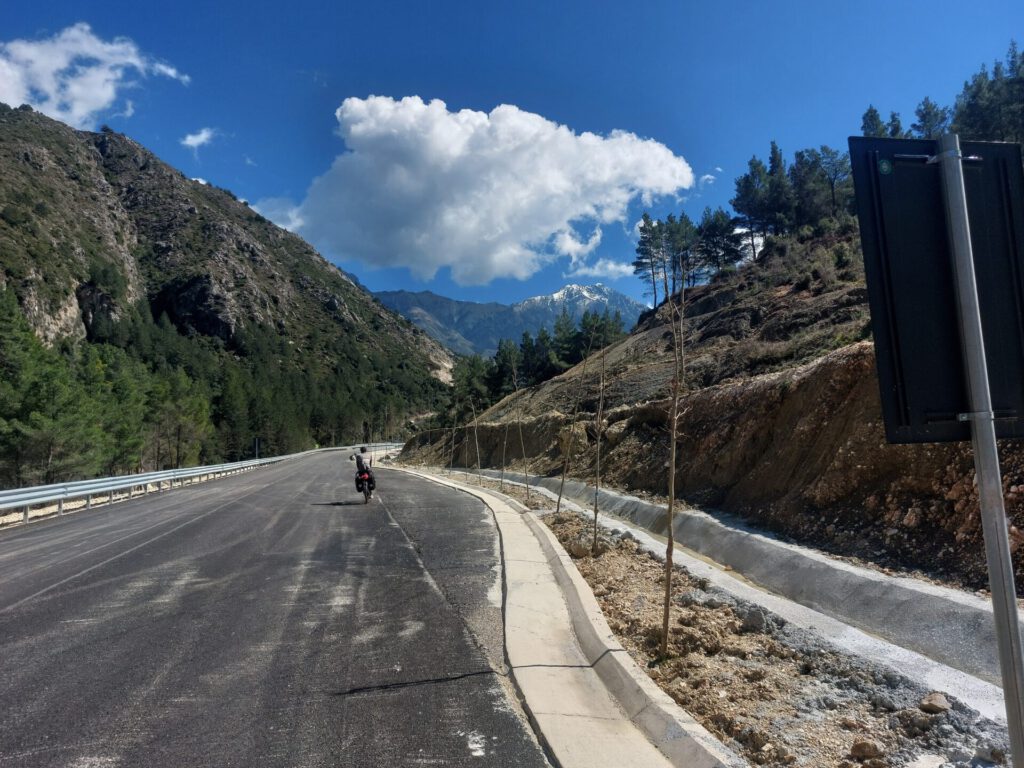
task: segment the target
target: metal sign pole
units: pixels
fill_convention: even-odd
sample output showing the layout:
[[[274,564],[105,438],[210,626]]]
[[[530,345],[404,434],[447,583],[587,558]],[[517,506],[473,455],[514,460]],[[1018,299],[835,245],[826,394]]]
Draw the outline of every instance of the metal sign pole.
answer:
[[[959,319],[971,413],[959,415],[962,420],[970,420],[980,507],[989,573],[1008,727],[1014,766],[1024,766],[1024,664],[1011,557],[992,407],[974,267],[959,137],[948,133],[939,139],[941,172],[946,205],[949,236],[953,257]]]

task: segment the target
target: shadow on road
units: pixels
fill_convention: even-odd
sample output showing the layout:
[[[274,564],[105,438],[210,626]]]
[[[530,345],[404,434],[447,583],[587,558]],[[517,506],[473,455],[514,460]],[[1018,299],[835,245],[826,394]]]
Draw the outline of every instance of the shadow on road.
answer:
[[[361,499],[357,500],[348,500],[328,502],[322,502],[312,503],[311,506],[329,506],[333,507],[346,506],[366,506],[365,502]]]
[[[483,669],[454,675],[432,678],[352,687],[346,690],[333,692],[332,696],[343,697],[406,688],[455,682],[468,678],[486,675],[494,675],[507,676],[507,674],[493,669]]]

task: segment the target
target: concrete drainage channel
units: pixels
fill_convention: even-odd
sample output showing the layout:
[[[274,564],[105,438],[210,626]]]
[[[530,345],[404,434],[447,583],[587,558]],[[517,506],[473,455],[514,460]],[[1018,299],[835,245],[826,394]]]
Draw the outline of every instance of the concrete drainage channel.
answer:
[[[791,545],[751,528],[735,517],[688,510],[676,512],[674,531],[676,542],[745,577],[766,590],[997,686],[1000,678],[991,604],[977,596],[907,578],[891,577],[829,558],[823,554]],[[600,490],[597,503],[602,513],[610,513],[659,536],[667,532],[666,508],[612,491]],[[594,504],[594,488],[584,483],[566,479],[564,496],[589,509]],[[529,477],[530,484],[557,493],[561,478]],[[505,471],[504,479],[524,483],[526,475]],[[494,470],[484,470],[482,475],[496,480],[502,474]]]

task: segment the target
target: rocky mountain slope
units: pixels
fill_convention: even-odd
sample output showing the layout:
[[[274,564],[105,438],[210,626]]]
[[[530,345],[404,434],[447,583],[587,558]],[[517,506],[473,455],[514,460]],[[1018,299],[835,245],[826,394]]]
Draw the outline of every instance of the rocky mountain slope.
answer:
[[[75,362],[80,344],[116,346],[154,371],[181,368],[211,407],[212,428],[219,430],[229,417],[238,440],[247,445],[260,435],[270,448],[285,451],[350,434],[356,440],[369,428],[359,424],[391,422],[428,407],[441,394],[452,365],[451,354],[406,320],[388,310],[301,239],[275,226],[227,191],[186,178],[129,138],[107,130],[97,133],[77,131],[24,107],[15,110],[0,104],[0,289],[12,289],[24,317],[45,344],[68,351],[66,360]],[[208,441],[203,454],[214,457],[226,450]]]
[[[988,584],[969,444],[888,445],[882,424],[872,343],[859,340],[870,336],[857,237],[849,232],[822,240],[772,242],[761,264],[749,265],[686,293],[687,392],[682,401],[677,487],[689,502],[736,513],[784,536],[885,567],[915,570],[979,590]],[[670,310],[665,304],[642,318],[635,333],[606,351],[603,424],[595,424],[600,384],[599,355],[548,382],[502,400],[456,437],[455,464],[474,466],[478,440],[483,466],[523,465],[523,445],[529,468],[544,475],[560,473],[571,434],[575,448],[569,474],[585,479],[595,477],[597,440],[601,442],[602,483],[659,497],[667,493],[668,420],[671,355]],[[1024,455],[1016,442],[1001,444],[1004,483],[1014,551],[1024,542]],[[406,446],[411,460],[451,461],[451,433],[444,442],[425,434]],[[1024,568],[1017,559],[1018,588],[1024,587]],[[572,416],[578,397],[580,411],[574,424]]]
[[[306,343],[312,330],[357,333],[370,345],[398,344],[417,360],[424,348],[435,361],[423,365],[436,371],[448,363],[447,356],[408,324],[382,309],[301,239],[277,227],[226,191],[188,179],[129,138],[109,131],[93,134],[77,131],[29,110],[2,108],[0,115],[0,165],[5,170],[0,185],[0,246],[3,250],[3,282],[13,285],[30,321],[43,338],[84,337],[98,317],[119,317],[134,300],[148,298],[155,318],[165,312],[180,330],[231,341],[245,325],[259,325],[297,332],[295,343]]]
[[[563,308],[567,310],[574,323],[578,323],[584,312],[620,312],[625,330],[631,328],[645,307],[624,294],[601,284],[586,286],[571,284],[550,295],[532,297],[512,305],[459,301],[446,298],[430,292],[385,291],[374,294],[384,305],[403,315],[438,341],[456,353],[492,355],[501,339],[511,339],[518,342],[525,331],[535,335],[542,328],[552,329]]]

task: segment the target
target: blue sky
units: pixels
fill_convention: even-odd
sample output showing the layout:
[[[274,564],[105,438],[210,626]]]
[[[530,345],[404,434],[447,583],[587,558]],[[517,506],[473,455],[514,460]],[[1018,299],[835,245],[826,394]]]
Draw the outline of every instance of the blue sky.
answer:
[[[696,219],[705,205],[726,205],[752,153],[766,158],[770,140],[777,140],[789,159],[796,149],[825,144],[843,148],[868,104],[900,112],[907,127],[923,96],[950,105],[967,77],[1004,54],[1012,37],[1024,44],[1024,4],[1017,0],[967,2],[528,2],[222,3],[57,1],[9,3],[0,16],[0,97],[22,94],[46,107],[41,70],[67,77],[106,62],[98,77],[81,78],[60,108],[52,97],[47,108],[86,129],[105,124],[132,137],[187,174],[227,188],[296,229],[372,289],[425,289],[462,299],[511,302],[557,289],[567,282],[605,282],[640,299],[644,285],[633,276],[617,277],[615,265],[633,260],[632,227],[645,209],[657,216],[682,209]],[[68,46],[86,56],[59,70]]]

